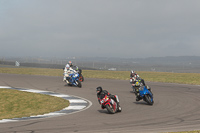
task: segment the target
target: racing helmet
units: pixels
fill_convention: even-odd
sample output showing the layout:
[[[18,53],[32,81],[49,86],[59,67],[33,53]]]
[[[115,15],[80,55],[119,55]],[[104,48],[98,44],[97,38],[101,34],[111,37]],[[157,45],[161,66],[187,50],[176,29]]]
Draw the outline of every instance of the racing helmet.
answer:
[[[97,95],[98,94],[102,92],[102,87],[100,86],[96,88]]]
[[[67,63],[66,68],[69,69],[70,67],[69,63],[68,65]]]
[[[131,74],[135,74],[135,71],[131,70]]]
[[[72,61],[69,61],[68,63],[70,66],[71,68],[72,64]]]
[[[131,75],[135,75],[136,74],[135,71],[131,70]]]

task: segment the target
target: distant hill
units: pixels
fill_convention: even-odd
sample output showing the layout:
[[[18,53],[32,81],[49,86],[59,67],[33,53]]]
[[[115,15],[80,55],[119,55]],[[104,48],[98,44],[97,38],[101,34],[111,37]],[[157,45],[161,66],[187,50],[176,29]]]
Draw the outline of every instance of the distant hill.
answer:
[[[66,64],[69,60],[73,62],[73,64],[78,66],[83,69],[87,69],[114,70],[128,71],[132,69],[136,71],[151,71],[172,72],[185,72],[200,73],[200,56],[168,56],[166,57],[160,57],[138,58],[119,58],[97,57],[67,57],[66,59],[52,58],[33,57],[19,58],[0,58],[0,64],[9,65],[14,65],[16,61],[20,62],[21,67],[22,66],[34,67],[53,68],[57,68],[62,69]]]

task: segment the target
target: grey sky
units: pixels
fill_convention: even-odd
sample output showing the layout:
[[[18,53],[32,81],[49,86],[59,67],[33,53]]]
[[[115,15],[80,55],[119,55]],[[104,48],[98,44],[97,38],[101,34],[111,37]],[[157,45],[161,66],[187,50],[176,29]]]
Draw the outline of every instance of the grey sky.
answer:
[[[0,0],[0,57],[13,56],[28,56],[61,57],[75,56],[110,57],[128,57],[126,58],[143,57],[180,56],[200,56],[200,0]]]

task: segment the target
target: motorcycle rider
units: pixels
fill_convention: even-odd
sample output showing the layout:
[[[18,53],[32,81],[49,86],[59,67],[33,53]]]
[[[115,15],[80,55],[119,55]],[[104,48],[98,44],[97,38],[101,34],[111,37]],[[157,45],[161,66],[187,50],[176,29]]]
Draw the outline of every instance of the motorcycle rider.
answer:
[[[78,71],[78,66],[74,66],[72,63],[72,61],[69,61],[68,63],[71,68],[77,71]]]
[[[144,79],[140,78],[139,76],[135,71],[131,70],[130,78],[130,82],[132,86],[133,90],[134,94],[135,92],[136,97],[136,101],[142,100],[141,99],[139,95],[139,92],[135,90],[137,89],[134,87],[139,87],[135,84],[138,82],[142,83],[143,86],[146,86],[147,89],[153,94],[151,91],[151,89],[148,85],[147,87],[145,83]]]
[[[131,81],[137,78],[139,78],[139,76],[135,71],[131,70],[130,77],[130,82],[133,82]]]
[[[72,61],[69,61],[68,63],[70,67],[73,67]]]
[[[103,95],[107,95],[108,96],[116,102],[118,107],[118,111],[121,111],[121,108],[119,104],[119,99],[117,95],[113,95],[108,92],[107,90],[103,90],[101,86],[100,86],[96,88],[97,96],[99,104],[100,104],[100,96]],[[105,108],[102,104],[101,108],[104,109]]]
[[[137,80],[137,78],[130,84],[132,84],[133,92],[135,93],[136,97],[136,101],[142,100],[141,99],[141,98],[139,94],[139,91],[137,91],[136,87],[139,87],[141,85],[139,84],[135,84],[138,82],[143,84],[144,85],[145,85],[144,80],[140,80],[139,77]]]
[[[131,70],[130,77],[130,82],[132,85],[133,92],[135,93],[135,84],[133,84],[137,81],[136,80],[140,78],[139,76],[135,71]]]
[[[69,83],[69,80],[72,78],[71,75],[72,74],[77,72],[71,68],[69,64],[68,63],[64,69],[64,74],[63,72],[64,78],[63,76],[63,81],[67,81],[65,82]]]

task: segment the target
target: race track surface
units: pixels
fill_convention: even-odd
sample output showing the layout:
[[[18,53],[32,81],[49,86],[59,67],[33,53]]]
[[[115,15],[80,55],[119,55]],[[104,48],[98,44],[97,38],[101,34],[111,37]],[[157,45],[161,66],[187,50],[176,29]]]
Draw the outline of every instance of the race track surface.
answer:
[[[0,74],[0,86],[7,86],[25,88],[49,91],[70,95],[73,95],[87,99],[92,102],[92,106],[84,111],[62,116],[49,118],[30,120],[6,123],[0,123],[0,133],[98,133],[102,132],[107,133],[156,133],[176,131],[200,130],[200,87],[198,86],[176,84],[158,83],[146,82],[151,87],[154,94],[154,105],[150,106],[142,101],[136,102],[129,81],[121,80],[93,79],[86,78],[82,84],[82,88],[66,86],[61,77],[35,76],[7,74]],[[117,94],[120,100],[120,104],[123,112],[112,115],[107,113],[107,110],[102,110],[97,100],[95,89],[97,86],[101,86],[112,94]]]

